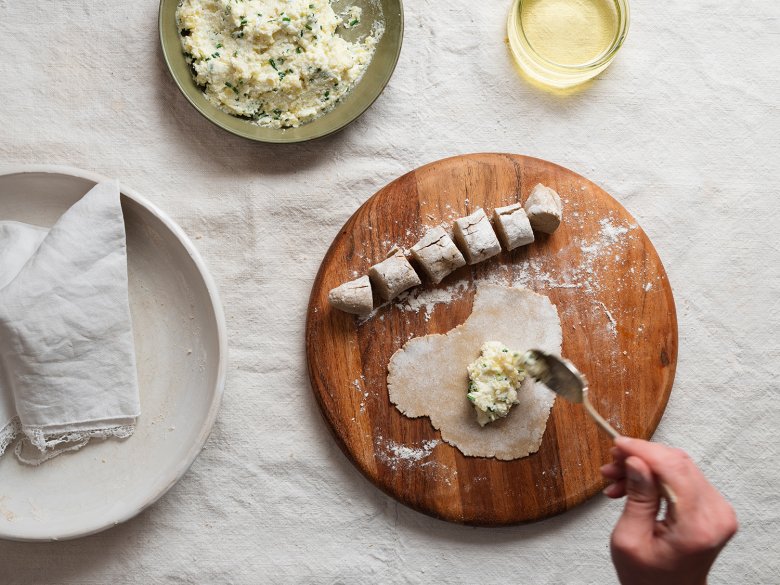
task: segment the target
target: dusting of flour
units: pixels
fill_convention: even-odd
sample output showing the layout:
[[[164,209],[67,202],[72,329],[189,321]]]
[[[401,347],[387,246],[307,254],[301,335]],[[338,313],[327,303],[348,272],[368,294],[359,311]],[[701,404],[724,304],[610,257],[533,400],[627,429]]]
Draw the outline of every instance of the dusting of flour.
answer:
[[[451,485],[457,475],[457,471],[443,464],[433,460],[428,460],[437,446],[441,444],[441,441],[434,439],[424,441],[417,446],[404,445],[378,435],[375,440],[376,451],[379,459],[392,470],[408,469],[413,467],[427,469],[435,480]]]

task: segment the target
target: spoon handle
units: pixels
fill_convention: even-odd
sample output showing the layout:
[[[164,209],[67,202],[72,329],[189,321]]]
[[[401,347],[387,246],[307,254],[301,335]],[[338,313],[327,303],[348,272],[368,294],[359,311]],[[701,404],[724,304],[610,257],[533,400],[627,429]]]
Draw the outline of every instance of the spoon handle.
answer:
[[[586,387],[583,391],[583,404],[590,415],[598,424],[602,429],[610,435],[613,440],[617,438],[619,434],[596,410],[589,401],[587,389]],[[674,491],[664,481],[659,481],[661,494],[667,501],[669,505],[673,505],[677,503],[677,497]]]
[[[619,434],[594,408],[588,398],[587,388],[583,390],[582,395],[583,403],[587,411],[603,430],[608,433],[613,440],[617,438]]]

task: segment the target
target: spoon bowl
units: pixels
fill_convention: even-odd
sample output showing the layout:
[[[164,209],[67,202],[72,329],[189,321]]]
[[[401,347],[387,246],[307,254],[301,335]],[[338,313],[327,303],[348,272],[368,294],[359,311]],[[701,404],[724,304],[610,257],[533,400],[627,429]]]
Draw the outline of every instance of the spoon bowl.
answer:
[[[571,361],[548,354],[539,350],[530,350],[524,356],[526,371],[533,377],[570,402],[583,403],[583,393],[587,391],[588,384],[585,377]]]

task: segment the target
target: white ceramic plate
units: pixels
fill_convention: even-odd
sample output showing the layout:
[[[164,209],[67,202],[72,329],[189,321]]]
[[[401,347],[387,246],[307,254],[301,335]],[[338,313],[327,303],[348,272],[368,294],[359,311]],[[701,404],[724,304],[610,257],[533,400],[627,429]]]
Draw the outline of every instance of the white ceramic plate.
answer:
[[[216,418],[224,384],[226,368],[226,340],[224,316],[214,284],[193,245],[181,229],[160,210],[127,188],[120,188],[127,232],[130,297],[136,345],[142,412],[135,434],[125,441],[96,441],[78,452],[60,456],[34,469],[20,464],[11,452],[0,458],[0,538],[20,540],[50,540],[74,538],[98,532],[133,517],[161,497],[184,474],[202,448]],[[0,172],[0,220],[14,220],[50,227],[58,217],[103,177],[66,167],[24,167]]]

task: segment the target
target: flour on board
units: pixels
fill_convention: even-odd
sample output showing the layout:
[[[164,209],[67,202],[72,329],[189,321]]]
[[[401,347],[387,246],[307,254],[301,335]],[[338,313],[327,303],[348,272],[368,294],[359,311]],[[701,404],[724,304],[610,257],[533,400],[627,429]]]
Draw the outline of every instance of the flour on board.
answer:
[[[433,460],[428,460],[437,446],[441,444],[440,440],[432,439],[423,441],[419,446],[410,446],[398,443],[390,439],[385,439],[381,434],[375,438],[375,446],[377,450],[377,455],[380,460],[393,470],[415,467],[428,470],[434,479],[450,485],[457,475],[457,471],[443,464]]]

